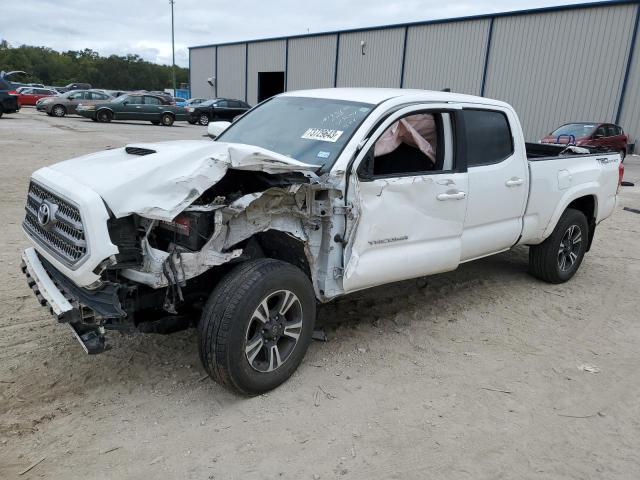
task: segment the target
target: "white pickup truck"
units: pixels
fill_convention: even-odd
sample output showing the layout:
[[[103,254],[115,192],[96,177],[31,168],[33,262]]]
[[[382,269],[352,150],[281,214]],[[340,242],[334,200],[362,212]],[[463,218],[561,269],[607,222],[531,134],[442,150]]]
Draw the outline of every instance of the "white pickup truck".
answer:
[[[524,245],[529,246],[530,273],[546,282],[565,282],[575,274],[591,244],[597,224],[613,213],[622,170],[620,154],[591,153],[581,149],[526,144],[518,118],[509,104],[484,98],[442,92],[390,89],[327,89],[285,93],[264,102],[230,125],[210,124],[211,139],[128,145],[62,162],[34,172],[30,183],[23,227],[33,246],[23,253],[23,269],[34,292],[60,322],[68,323],[88,353],[98,353],[107,348],[105,337],[107,331],[164,333],[196,325],[201,359],[212,379],[248,395],[268,391],[286,380],[300,364],[313,334],[316,304],[362,289],[456,269],[459,264]]]

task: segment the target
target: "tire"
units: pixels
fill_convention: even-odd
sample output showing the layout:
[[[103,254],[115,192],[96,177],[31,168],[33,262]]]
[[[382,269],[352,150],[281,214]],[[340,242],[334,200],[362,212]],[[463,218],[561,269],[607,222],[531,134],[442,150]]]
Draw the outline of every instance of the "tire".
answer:
[[[174,116],[168,113],[164,113],[161,117],[160,123],[164,126],[172,126],[174,122]]]
[[[101,109],[103,110],[99,110],[96,114],[96,117],[97,121],[103,123],[108,123],[112,121],[113,116],[112,112],[106,109]]]
[[[198,328],[199,350],[201,361],[209,376],[221,385],[247,395],[259,394],[274,389],[288,379],[299,366],[310,343],[315,321],[316,309],[314,290],[308,277],[298,268],[282,261],[267,258],[248,261],[238,266],[224,277],[213,291],[205,307]],[[276,314],[282,304],[289,304],[282,317]],[[269,315],[263,315],[263,305],[267,305]],[[262,322],[266,316],[267,323]]]
[[[581,264],[585,254],[589,236],[587,220],[583,212],[568,207],[560,218],[553,232],[545,241],[538,245],[531,246],[529,250],[529,271],[535,277],[547,282],[556,284],[565,282],[572,278]]]
[[[67,114],[66,109],[63,105],[55,105],[51,108],[51,112],[52,116],[59,117],[63,117]]]
[[[200,115],[198,119],[198,123],[203,126],[207,126],[208,125],[210,120],[209,119],[208,115],[207,115],[203,113],[203,114]]]

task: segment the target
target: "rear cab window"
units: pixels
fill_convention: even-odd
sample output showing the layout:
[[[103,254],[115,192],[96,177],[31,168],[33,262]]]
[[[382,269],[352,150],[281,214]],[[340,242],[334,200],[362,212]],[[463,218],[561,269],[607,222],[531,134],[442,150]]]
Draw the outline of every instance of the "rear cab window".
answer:
[[[499,163],[511,156],[514,152],[513,138],[508,119],[505,113],[493,110],[466,109],[461,112],[465,127],[464,140],[466,147],[466,153],[467,167],[489,165]]]

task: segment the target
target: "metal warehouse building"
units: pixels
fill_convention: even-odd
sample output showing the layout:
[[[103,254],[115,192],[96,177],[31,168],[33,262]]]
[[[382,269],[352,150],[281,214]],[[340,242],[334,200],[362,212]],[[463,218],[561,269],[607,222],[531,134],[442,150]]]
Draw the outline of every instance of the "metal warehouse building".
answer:
[[[640,3],[636,0],[603,2],[434,21],[430,21],[194,47],[190,47],[190,84],[193,98],[215,96],[242,99],[253,105],[281,91],[326,87],[399,87],[438,90],[449,87],[452,91],[495,98],[511,103],[519,114],[528,140],[536,140],[560,124],[572,121],[602,121],[618,123],[629,133],[632,143],[640,138],[640,45],[637,39]]]

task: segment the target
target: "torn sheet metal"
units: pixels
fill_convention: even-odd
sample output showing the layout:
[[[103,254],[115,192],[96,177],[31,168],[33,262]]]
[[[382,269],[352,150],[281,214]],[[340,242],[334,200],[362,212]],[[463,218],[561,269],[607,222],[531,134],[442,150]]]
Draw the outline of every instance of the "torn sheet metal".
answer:
[[[130,154],[123,148],[108,150],[72,159],[43,169],[51,169],[89,187],[99,194],[116,217],[120,218],[134,213],[150,219],[169,221],[186,208],[205,191],[219,181],[226,173],[229,168],[264,172],[272,174],[291,172],[299,172],[312,179],[317,178],[313,172],[320,167],[301,162],[259,147],[206,140],[182,141],[137,144],[127,146],[154,151],[145,155]]]
[[[125,269],[121,274],[126,278],[156,288],[167,286],[168,282],[165,273],[165,263],[170,261],[179,266],[177,270],[177,280],[182,281],[198,276],[216,265],[221,265],[239,257],[242,253],[242,249],[233,247],[257,233],[272,229],[285,232],[303,241],[307,240],[305,225],[307,216],[304,208],[306,192],[302,185],[294,185],[287,188],[272,188],[261,192],[244,195],[227,206],[219,206],[215,211],[215,232],[199,252],[184,251],[166,252],[151,247],[146,238],[142,242],[144,264],[141,269]]]

